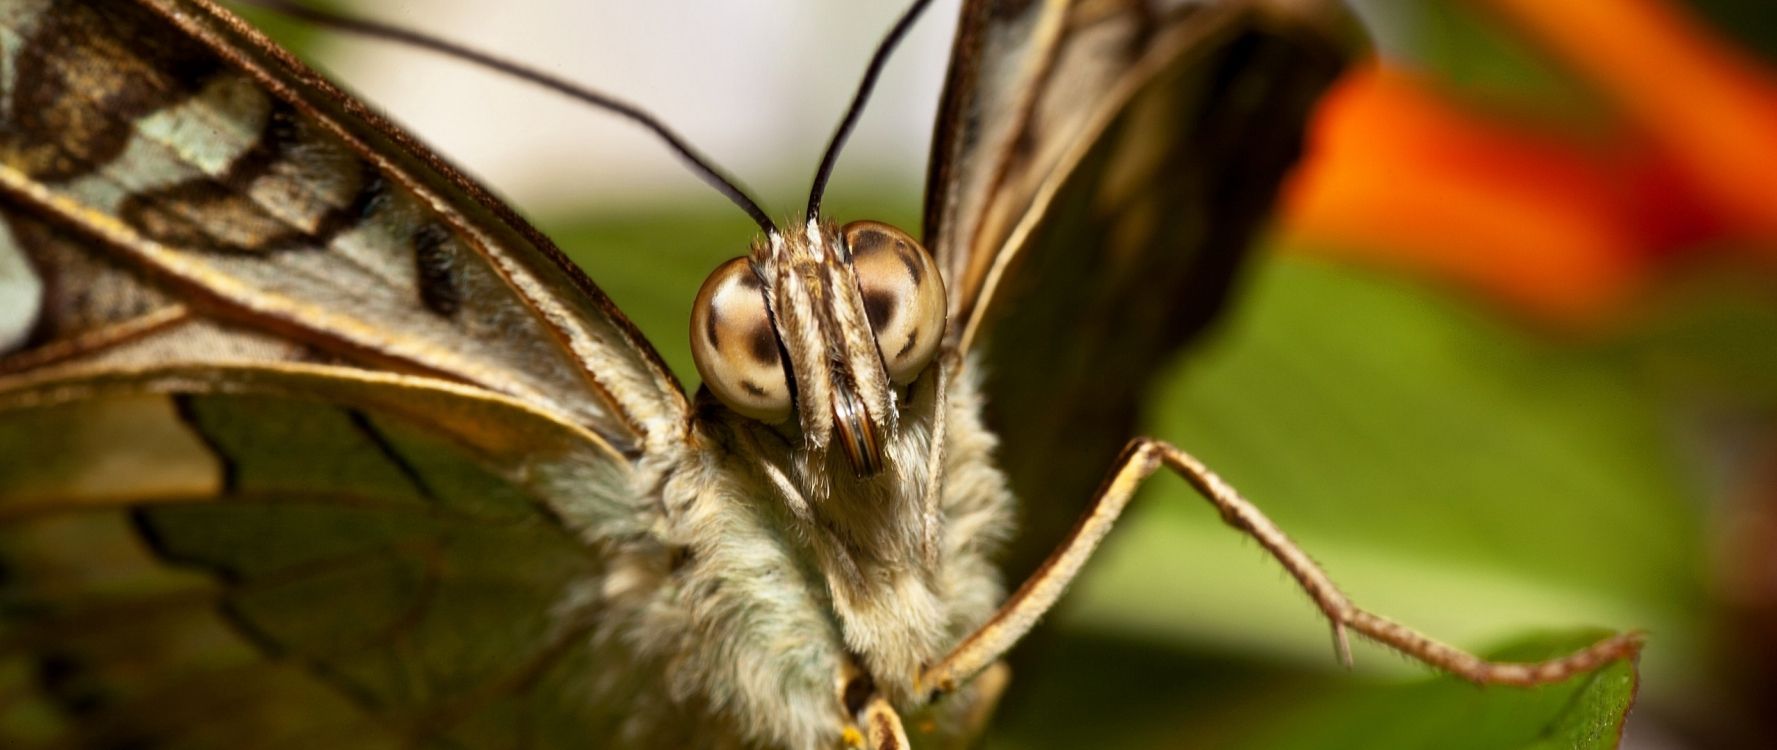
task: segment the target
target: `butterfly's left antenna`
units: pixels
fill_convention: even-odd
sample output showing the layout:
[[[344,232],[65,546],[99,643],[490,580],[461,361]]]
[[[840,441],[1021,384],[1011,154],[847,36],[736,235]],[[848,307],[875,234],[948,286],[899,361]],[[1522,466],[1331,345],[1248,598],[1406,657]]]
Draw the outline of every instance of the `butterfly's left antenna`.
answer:
[[[230,0],[237,4],[257,7],[337,31],[386,40],[427,50],[499,72],[540,86],[570,98],[606,110],[640,125],[656,135],[689,166],[696,175],[742,209],[770,237],[782,235],[765,212],[736,181],[657,118],[635,105],[548,74],[458,44],[409,29],[314,9],[290,0]]]
[[[833,135],[823,155],[812,184],[806,214],[808,222],[817,222],[825,189],[843,146],[857,123],[879,77],[893,51],[932,0],[916,0],[901,17],[879,44],[870,61],[865,74],[840,124]]]

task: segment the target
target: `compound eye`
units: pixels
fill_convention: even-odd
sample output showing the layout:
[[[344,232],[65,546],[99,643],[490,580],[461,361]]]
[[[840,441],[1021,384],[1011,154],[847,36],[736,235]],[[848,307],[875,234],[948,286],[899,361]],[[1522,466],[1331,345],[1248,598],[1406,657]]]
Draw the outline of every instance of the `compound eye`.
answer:
[[[860,221],[846,225],[842,231],[851,254],[866,312],[891,380],[904,386],[916,379],[935,355],[944,332],[946,313],[945,290],[935,262],[926,250],[903,231],[879,222]]]
[[[691,318],[691,335],[694,364],[708,387],[725,404],[739,414],[770,423],[782,422],[791,414],[791,399],[784,365],[759,280],[755,276],[746,257],[730,260],[716,269],[704,282],[695,300]]]

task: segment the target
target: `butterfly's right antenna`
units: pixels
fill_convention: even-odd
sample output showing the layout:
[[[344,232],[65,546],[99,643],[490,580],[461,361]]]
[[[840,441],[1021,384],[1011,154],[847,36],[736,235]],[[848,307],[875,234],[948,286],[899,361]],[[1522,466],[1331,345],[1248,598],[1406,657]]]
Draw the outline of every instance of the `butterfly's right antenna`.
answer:
[[[930,0],[916,0],[901,17],[879,44],[869,63],[865,74],[844,116],[824,152],[812,185],[806,211],[807,220],[812,223],[817,220],[825,189],[843,146],[857,123],[880,75],[893,51],[930,3]]]
[[[654,116],[632,104],[556,77],[455,43],[412,30],[368,20],[349,17],[308,7],[292,0],[232,0],[237,3],[261,8],[333,30],[395,42],[431,51],[508,75],[540,86],[572,99],[606,110],[640,125],[656,135],[691,168],[696,175],[742,209],[770,237],[780,236],[779,230],[757,203],[731,178]]]

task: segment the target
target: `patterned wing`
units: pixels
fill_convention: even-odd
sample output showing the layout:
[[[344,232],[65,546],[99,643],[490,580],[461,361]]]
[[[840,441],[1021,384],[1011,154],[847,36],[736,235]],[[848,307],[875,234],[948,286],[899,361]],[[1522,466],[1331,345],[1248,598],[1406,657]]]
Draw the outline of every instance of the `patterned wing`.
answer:
[[[688,411],[683,394],[651,348],[601,293],[544,238],[445,163],[206,0],[8,0],[0,5],[0,63],[6,71],[0,125],[0,192],[12,220],[0,240],[23,258],[40,291],[37,318],[14,342],[8,369],[76,367],[178,320],[197,318],[269,335],[317,358],[471,384],[549,409],[593,430],[626,453],[668,445],[682,435]],[[154,291],[92,294],[93,266],[153,281]],[[47,248],[32,222],[57,227],[69,243],[91,247],[94,259]]]
[[[82,378],[9,383],[0,395],[0,618],[0,747],[469,747],[562,746],[614,733],[619,717],[605,712],[623,686],[620,655],[597,630],[602,559],[584,539],[642,534],[626,462],[586,431],[506,398],[441,382],[306,366],[281,368],[167,367]]]
[[[677,445],[686,419],[683,396],[645,341],[545,240],[449,167],[205,1],[0,0],[0,747],[566,747],[617,734],[638,675],[600,617],[611,550],[650,545],[655,510],[639,489],[634,460]]]
[[[952,289],[952,335],[961,349],[983,348],[990,425],[1003,437],[1002,462],[1027,510],[1025,542],[1012,567],[1029,568],[1060,537],[1123,443],[1135,432],[1136,405],[1157,367],[1213,320],[1283,177],[1297,156],[1309,108],[1349,58],[1352,25],[1331,3],[1314,0],[1061,0],[1049,2],[967,4],[944,97],[928,191],[926,233]]]

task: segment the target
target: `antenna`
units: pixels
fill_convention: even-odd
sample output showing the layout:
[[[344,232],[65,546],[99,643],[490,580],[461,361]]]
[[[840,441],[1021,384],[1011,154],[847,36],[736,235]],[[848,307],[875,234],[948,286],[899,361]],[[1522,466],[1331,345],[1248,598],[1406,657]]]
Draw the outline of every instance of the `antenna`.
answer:
[[[901,17],[879,44],[871,59],[864,76],[841,122],[826,148],[814,178],[807,206],[806,217],[809,222],[816,222],[825,189],[843,146],[854,128],[890,55],[932,0],[916,0]]]
[[[508,75],[607,111],[641,125],[659,138],[690,167],[693,173],[744,211],[769,236],[780,235],[779,230],[762,209],[735,180],[658,119],[638,106],[537,70],[495,57],[468,47],[419,32],[369,20],[359,19],[311,8],[291,0],[231,0],[239,4],[258,7],[336,31],[385,40],[426,50]]]

